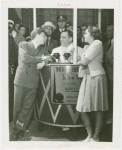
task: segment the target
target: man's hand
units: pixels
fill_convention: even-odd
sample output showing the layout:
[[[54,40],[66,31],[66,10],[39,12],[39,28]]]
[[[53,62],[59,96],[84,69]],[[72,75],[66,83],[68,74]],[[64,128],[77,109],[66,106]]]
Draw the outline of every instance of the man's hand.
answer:
[[[83,65],[83,69],[87,69],[88,67],[88,65],[84,66]]]
[[[82,65],[81,61],[78,61],[77,64],[82,66],[82,69],[87,69],[88,67],[88,65],[84,65],[86,66]]]
[[[45,61],[42,61],[42,63],[38,63],[37,66],[36,70],[37,69],[42,69],[44,67],[45,63]]]
[[[78,65],[82,65],[81,61],[78,61],[77,63]]]

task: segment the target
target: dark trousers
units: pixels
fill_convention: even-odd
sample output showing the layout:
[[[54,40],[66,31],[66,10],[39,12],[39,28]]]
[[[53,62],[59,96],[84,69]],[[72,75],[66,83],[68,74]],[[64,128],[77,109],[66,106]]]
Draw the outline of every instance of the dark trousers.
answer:
[[[15,75],[16,69],[16,68],[15,66],[13,72],[11,67],[9,67],[9,122],[13,121],[13,113],[14,99],[14,82],[13,84]]]
[[[17,85],[14,85],[14,109],[13,118],[14,124],[14,128],[18,128],[17,129],[25,131],[26,130],[31,117],[34,106],[34,103],[37,91],[37,88],[28,88]]]
[[[108,97],[109,109],[112,114],[113,112],[113,81],[108,79]]]

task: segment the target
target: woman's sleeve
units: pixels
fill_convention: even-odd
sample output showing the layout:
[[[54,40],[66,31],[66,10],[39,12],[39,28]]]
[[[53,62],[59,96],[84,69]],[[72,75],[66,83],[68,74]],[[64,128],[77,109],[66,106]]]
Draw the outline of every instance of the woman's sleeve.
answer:
[[[103,48],[102,43],[100,44],[96,44],[90,47],[89,47],[88,51],[86,51],[85,55],[84,53],[85,58],[90,59],[88,60],[93,60],[99,55],[103,52]]]

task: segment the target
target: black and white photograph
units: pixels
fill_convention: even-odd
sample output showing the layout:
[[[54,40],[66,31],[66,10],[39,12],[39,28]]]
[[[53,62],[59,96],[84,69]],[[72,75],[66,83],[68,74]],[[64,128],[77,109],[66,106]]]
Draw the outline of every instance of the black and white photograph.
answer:
[[[114,118],[117,117],[115,114],[114,104],[116,104],[115,99],[115,87],[118,91],[120,74],[115,74],[115,59],[116,55],[114,50],[115,42],[115,8],[108,7],[102,8],[98,7],[84,8],[79,5],[76,7],[70,7],[71,3],[57,3],[57,8],[45,7],[25,7],[15,7],[15,6],[7,8],[8,16],[7,18],[8,48],[7,56],[9,61],[5,63],[8,65],[8,101],[7,107],[8,109],[8,127],[8,140],[15,143],[21,141],[21,142],[34,141],[42,142],[46,141],[61,142],[67,142],[64,144],[62,143],[58,145],[58,148],[71,148],[71,142],[76,143],[92,144],[104,142],[109,143],[113,143],[115,125]],[[116,49],[116,51],[119,55],[121,49]],[[119,138],[117,142],[121,142]],[[116,103],[120,106],[121,103]]]

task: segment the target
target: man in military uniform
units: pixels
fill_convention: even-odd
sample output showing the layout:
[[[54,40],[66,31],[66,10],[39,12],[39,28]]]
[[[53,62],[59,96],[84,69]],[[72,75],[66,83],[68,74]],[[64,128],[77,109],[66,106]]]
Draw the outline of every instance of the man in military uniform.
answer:
[[[61,45],[60,40],[60,36],[62,32],[66,30],[67,18],[66,16],[62,15],[61,15],[57,17],[58,24],[57,22],[58,26],[58,28],[56,29],[52,35],[52,38],[58,41],[58,46],[60,46]]]

